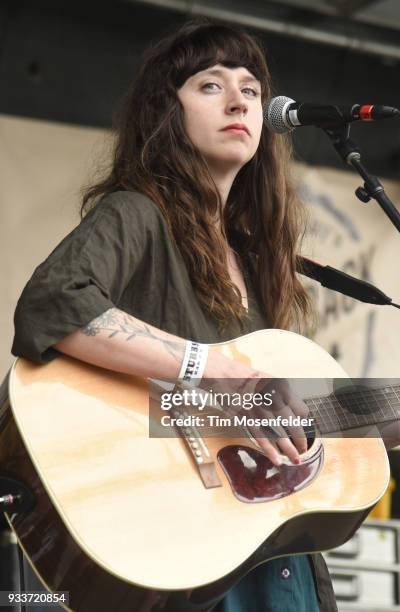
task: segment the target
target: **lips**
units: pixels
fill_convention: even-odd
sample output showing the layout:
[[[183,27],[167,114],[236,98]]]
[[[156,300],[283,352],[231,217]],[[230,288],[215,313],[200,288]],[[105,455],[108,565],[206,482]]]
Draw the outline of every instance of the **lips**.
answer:
[[[230,130],[238,132],[244,132],[250,135],[249,129],[243,124],[231,124],[227,126],[221,131],[230,131]]]

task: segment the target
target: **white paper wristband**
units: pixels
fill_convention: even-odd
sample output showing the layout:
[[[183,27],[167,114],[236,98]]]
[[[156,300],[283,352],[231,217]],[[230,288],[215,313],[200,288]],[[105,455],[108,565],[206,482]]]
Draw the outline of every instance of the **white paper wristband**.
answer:
[[[205,368],[208,356],[208,345],[190,341],[186,342],[185,352],[179,375],[179,380],[190,386],[196,386],[197,382],[202,378]]]

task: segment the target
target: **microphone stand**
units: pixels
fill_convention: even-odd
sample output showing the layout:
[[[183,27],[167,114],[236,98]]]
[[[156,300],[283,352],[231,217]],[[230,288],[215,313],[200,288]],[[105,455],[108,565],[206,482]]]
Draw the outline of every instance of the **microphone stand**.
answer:
[[[367,203],[372,199],[376,200],[397,230],[400,232],[400,214],[386,193],[382,185],[376,176],[370,174],[361,161],[361,153],[357,144],[350,139],[350,124],[346,124],[341,126],[330,128],[325,128],[324,130],[332,142],[336,150],[345,163],[353,166],[360,175],[364,181],[364,186],[357,187],[355,194],[360,201]]]

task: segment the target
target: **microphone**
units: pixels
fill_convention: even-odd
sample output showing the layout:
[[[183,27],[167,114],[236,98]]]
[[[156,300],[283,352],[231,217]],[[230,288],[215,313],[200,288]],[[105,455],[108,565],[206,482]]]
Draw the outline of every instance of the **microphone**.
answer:
[[[391,118],[399,115],[400,111],[396,108],[388,106],[364,104],[365,105],[357,104],[344,106],[332,105],[321,105],[317,104],[296,102],[292,99],[285,96],[279,96],[271,99],[267,104],[264,110],[264,120],[274,132],[281,133],[289,132],[297,127],[310,125],[326,129],[333,128],[356,121],[363,121],[368,122],[383,119]]]

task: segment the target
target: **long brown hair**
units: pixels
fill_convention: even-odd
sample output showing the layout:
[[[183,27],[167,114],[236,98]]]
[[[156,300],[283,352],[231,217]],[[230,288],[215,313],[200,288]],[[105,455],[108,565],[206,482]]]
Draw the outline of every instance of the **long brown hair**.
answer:
[[[245,67],[260,81],[263,105],[272,95],[271,78],[262,47],[253,37],[238,29],[225,25],[197,21],[188,23],[147,51],[117,119],[115,144],[112,167],[105,179],[86,190],[83,200],[82,213],[101,196],[117,190],[136,190],[148,196],[159,207],[167,222],[171,234],[185,261],[192,283],[202,307],[217,322],[220,329],[233,322],[243,323],[246,317],[239,293],[229,276],[225,259],[231,230],[242,232],[244,238],[243,251],[256,253],[257,282],[263,308],[271,326],[285,328],[295,325],[299,330],[310,313],[309,299],[296,274],[296,254],[301,233],[300,215],[301,207],[288,176],[291,149],[285,137],[275,134],[265,124],[257,152],[252,159],[241,168],[234,181],[224,208],[206,162],[200,152],[194,148],[185,131],[183,109],[176,92],[190,76],[218,63],[230,68]],[[220,214],[224,221],[220,230],[215,222]]]

